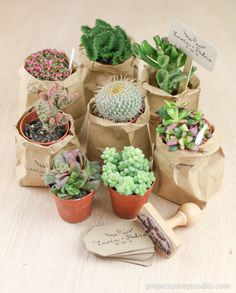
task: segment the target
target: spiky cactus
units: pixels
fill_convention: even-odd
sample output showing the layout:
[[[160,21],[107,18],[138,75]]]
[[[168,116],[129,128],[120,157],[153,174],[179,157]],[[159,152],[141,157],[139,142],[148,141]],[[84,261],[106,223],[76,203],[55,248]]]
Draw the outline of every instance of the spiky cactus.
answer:
[[[77,94],[72,95],[67,93],[64,89],[57,84],[53,84],[51,88],[50,88],[48,92],[43,92],[39,94],[39,100],[35,107],[39,119],[42,123],[44,128],[45,129],[49,132],[52,132],[57,126],[61,126],[66,124],[67,120],[67,116],[61,112],[61,111],[65,106],[70,104],[77,96]]]
[[[141,89],[137,85],[135,82],[129,79],[108,79],[104,84],[97,92],[95,96],[95,114],[99,117],[110,120],[116,123],[121,122],[129,122],[138,117],[142,112],[144,108],[144,100]]]
[[[113,65],[122,63],[128,59],[132,54],[131,43],[129,38],[123,29],[119,26],[112,27],[112,26],[103,20],[97,19],[95,27],[91,28],[87,26],[82,26],[81,29],[83,33],[81,39],[81,43],[85,49],[87,55],[90,60],[100,62],[106,64],[113,64]]]

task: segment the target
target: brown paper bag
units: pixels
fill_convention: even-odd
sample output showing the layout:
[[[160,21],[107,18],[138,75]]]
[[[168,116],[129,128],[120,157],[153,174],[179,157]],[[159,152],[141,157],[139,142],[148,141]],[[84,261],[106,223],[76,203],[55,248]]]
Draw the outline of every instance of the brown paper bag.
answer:
[[[156,80],[155,76],[157,72],[150,66],[145,65],[141,74],[141,83],[146,93],[150,109],[150,129],[152,137],[152,141],[155,142],[155,130],[157,126],[162,120],[157,116],[155,112],[163,105],[164,100],[172,101],[176,101],[178,104],[182,104],[184,102],[189,102],[188,106],[186,107],[194,110],[198,110],[199,97],[200,93],[200,81],[194,74],[190,80],[190,87],[187,87],[186,90],[174,96],[162,90],[156,86]]]
[[[124,146],[128,146],[131,145],[135,147],[139,147],[144,153],[147,158],[150,158],[152,155],[152,147],[150,134],[149,127],[148,123],[150,115],[149,109],[147,101],[145,101],[145,112],[139,117],[135,123],[115,123],[109,120],[103,119],[98,117],[93,114],[94,100],[93,98],[88,105],[86,117],[83,125],[81,131],[82,134],[81,141],[85,142],[85,147],[87,155],[89,160],[101,160],[101,155],[105,147],[115,147],[118,151],[122,150]]]
[[[46,91],[50,89],[52,85],[56,81],[45,81],[39,80],[35,78],[25,70],[24,65],[22,65],[19,70],[20,81],[19,90],[19,117],[28,109],[35,105],[38,100],[38,96],[39,92]],[[63,109],[64,112],[71,115],[74,119],[74,123],[76,132],[80,131],[86,112],[86,107],[84,99],[81,91],[80,84],[80,75],[78,66],[74,65],[75,70],[69,77],[62,81],[57,81],[58,84],[68,90],[68,93],[72,94],[74,93],[78,93],[78,98],[70,105]]]
[[[212,138],[210,139],[200,146],[200,152],[197,152],[185,150],[179,150],[170,152],[165,144],[160,139],[158,134],[156,138],[156,146],[154,153],[155,174],[158,179],[153,191],[155,193],[159,196],[179,204],[181,205],[187,202],[192,202],[197,204],[201,207],[205,206],[207,202],[214,193],[218,191],[222,183],[224,168],[224,154],[222,148],[220,147],[216,132],[214,132]]]
[[[49,146],[42,146],[28,141],[20,135],[19,130],[19,126],[21,119],[17,122],[15,129],[16,162],[16,171],[20,186],[45,186],[42,178],[45,173],[50,169],[53,157],[59,152],[63,149],[69,149],[73,147],[79,147],[80,145],[78,140],[75,134],[74,128],[73,121],[72,117],[68,114],[70,123],[70,130],[68,135],[62,140]]]
[[[94,96],[94,93],[101,84],[110,76],[116,75],[121,76],[128,76],[137,79],[138,75],[138,60],[136,57],[132,56],[127,60],[121,64],[115,65],[107,65],[100,63],[91,61],[86,55],[82,46],[80,46],[78,53],[78,58],[80,77],[80,85],[82,89],[83,95],[87,105]]]

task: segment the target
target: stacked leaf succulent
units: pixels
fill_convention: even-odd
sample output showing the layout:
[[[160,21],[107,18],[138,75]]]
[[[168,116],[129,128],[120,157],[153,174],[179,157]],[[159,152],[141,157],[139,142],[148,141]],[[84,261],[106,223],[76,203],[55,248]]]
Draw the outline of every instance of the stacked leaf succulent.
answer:
[[[163,141],[168,147],[169,151],[183,150],[186,149],[195,151],[199,151],[199,145],[208,139],[210,139],[212,135],[212,128],[207,122],[204,118],[203,113],[200,111],[196,112],[185,108],[186,105],[179,106],[174,102],[164,101],[164,105],[160,108],[157,114],[161,116],[162,122],[156,129]]]
[[[110,120],[116,123],[121,122],[129,122],[138,117],[143,111],[145,106],[142,92],[135,82],[126,78],[124,79],[121,78],[116,80],[108,79],[98,91],[95,96],[95,108],[94,113],[99,117]]]
[[[31,75],[40,80],[61,81],[67,78],[71,73],[69,67],[69,63],[68,59],[66,55],[63,51],[58,51],[55,49],[45,49],[32,54],[26,58],[25,63],[25,68]]]
[[[138,195],[143,196],[145,193],[151,186],[155,179],[154,173],[150,171],[150,163],[145,157],[142,151],[138,148],[131,146],[125,146],[121,152],[117,152],[115,148],[106,148],[103,153],[101,157],[104,161],[104,164],[102,168],[102,178],[105,185],[110,187],[114,189],[121,194],[126,195]]]
[[[76,97],[76,94],[72,95],[67,93],[66,90],[61,87],[57,84],[53,84],[48,92],[43,92],[39,94],[39,100],[35,107],[39,120],[43,123],[43,128],[47,130],[48,132],[52,132],[57,126],[61,126],[67,124],[68,120],[67,116],[60,111],[66,106],[70,104]]]
[[[44,176],[44,180],[45,184],[49,187],[52,193],[63,199],[75,199],[80,198],[84,196],[97,189],[99,185],[100,179],[100,173],[99,175],[100,168],[99,164],[95,162],[90,162],[86,157],[82,155],[81,151],[77,148],[72,150],[60,153],[55,157],[54,162],[53,168]]]
[[[151,66],[156,70],[156,81],[159,88],[173,95],[178,92],[179,85],[181,81],[187,77],[185,73],[180,69],[185,63],[186,59],[186,55],[173,45],[165,38],[161,38],[158,36],[153,37],[156,46],[155,48],[148,43],[145,39],[141,44],[135,43],[133,45],[133,51],[134,55],[141,59]],[[192,67],[192,75],[195,71],[196,67]]]
[[[112,26],[103,20],[97,19],[95,27],[91,28],[87,26],[82,26],[81,29],[83,33],[81,39],[81,43],[85,49],[87,55],[90,60],[95,61],[106,64],[110,64],[114,65],[122,63],[128,59],[132,54],[131,43],[129,38],[123,29],[119,26],[112,27]]]

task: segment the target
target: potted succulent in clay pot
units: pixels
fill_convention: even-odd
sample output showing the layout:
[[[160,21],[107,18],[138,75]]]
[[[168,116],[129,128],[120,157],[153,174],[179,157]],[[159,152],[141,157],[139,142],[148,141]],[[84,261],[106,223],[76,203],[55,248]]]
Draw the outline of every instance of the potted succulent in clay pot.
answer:
[[[150,118],[149,107],[142,90],[138,84],[129,78],[115,78],[111,77],[97,90],[94,100],[93,98],[88,105],[87,116],[81,131],[83,132],[87,155],[90,160],[99,160],[105,147],[114,147],[119,150],[123,149],[124,146],[132,145],[141,149],[147,157],[151,156],[152,151],[149,127],[148,123]]]
[[[79,93],[73,103],[67,106],[64,111],[72,116],[75,120],[75,124],[82,123],[82,119],[86,111],[85,103],[80,93],[79,72],[77,64],[73,61],[70,66],[70,61],[65,52],[54,49],[44,49],[37,52],[30,54],[25,60],[19,71],[20,78],[19,109],[19,113],[21,114],[37,103],[40,92],[46,91],[50,89],[52,85],[56,82],[60,87],[65,89],[70,94]]]
[[[129,76],[133,78],[137,78],[138,70],[138,59],[133,55],[132,48],[132,40],[120,26],[113,26],[103,20],[97,19],[94,27],[82,26],[81,28],[82,32],[81,41],[81,45],[79,49],[79,61],[81,72],[81,84],[87,105],[94,96],[94,92],[97,90],[97,86],[107,79],[107,77],[111,75],[124,76]]]
[[[29,112],[24,115],[21,120],[19,129],[22,136],[27,140],[34,143],[46,146],[48,146],[59,141],[66,137],[70,129],[69,120],[68,116],[61,111],[65,106],[70,104],[76,97],[76,95],[70,95],[62,91],[57,84],[54,84],[48,92],[43,92],[39,94],[39,98],[38,102],[35,106],[35,110]]]
[[[59,214],[66,221],[72,223],[76,223],[86,220],[91,214],[92,208],[92,204],[95,192],[99,186],[100,178],[100,165],[96,162],[91,162],[81,153],[80,149],[76,148],[66,151],[64,151],[56,155],[54,159],[53,166],[44,177],[45,184],[49,187],[55,201]]]
[[[140,149],[129,146],[125,146],[121,152],[117,152],[115,148],[106,148],[103,153],[102,156],[104,163],[102,167],[102,179],[105,185],[109,187],[109,189],[113,210],[119,217],[127,219],[135,218],[138,212],[141,208],[148,200],[152,190],[155,179],[154,173],[151,170],[150,162],[145,157],[143,153]]]
[[[194,202],[203,207],[211,196],[218,190],[222,182],[223,172],[224,155],[217,138],[217,134],[213,125],[206,119],[201,111],[196,111],[187,109],[185,104],[178,106],[176,102],[164,101],[164,105],[158,110],[158,115],[162,118],[162,122],[157,127],[156,147],[154,153],[155,173],[161,183],[154,187],[154,192],[160,196],[180,204],[187,202]]]
[[[183,71],[183,67],[185,64],[187,56],[177,48],[169,42],[167,38],[161,38],[158,36],[154,36],[155,47],[151,46],[145,39],[141,44],[135,43],[133,45],[133,54],[148,64],[144,68],[141,76],[141,80],[143,87],[146,91],[151,113],[151,131],[154,139],[155,129],[157,125],[161,120],[161,117],[155,114],[155,111],[163,105],[163,100],[176,101],[179,103],[188,102],[188,107],[195,110],[198,110],[198,105],[200,90],[200,81],[194,74],[196,67],[192,67],[191,76],[187,88],[181,92],[180,83],[188,77]]]

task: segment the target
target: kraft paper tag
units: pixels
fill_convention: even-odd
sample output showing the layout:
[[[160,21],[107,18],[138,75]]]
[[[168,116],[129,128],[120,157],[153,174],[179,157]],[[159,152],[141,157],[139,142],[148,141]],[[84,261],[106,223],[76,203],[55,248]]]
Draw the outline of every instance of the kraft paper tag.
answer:
[[[214,46],[194,32],[177,20],[172,20],[171,26],[168,37],[168,40],[187,55],[191,57],[194,61],[203,66],[206,70],[212,71],[215,65],[217,57],[217,52]]]
[[[142,249],[153,248],[154,252],[154,246],[151,240],[147,235],[136,219],[132,221],[126,221],[115,224],[94,227],[90,231],[85,237],[84,240],[87,250],[94,253],[104,257],[110,256],[116,254],[138,251]]]

